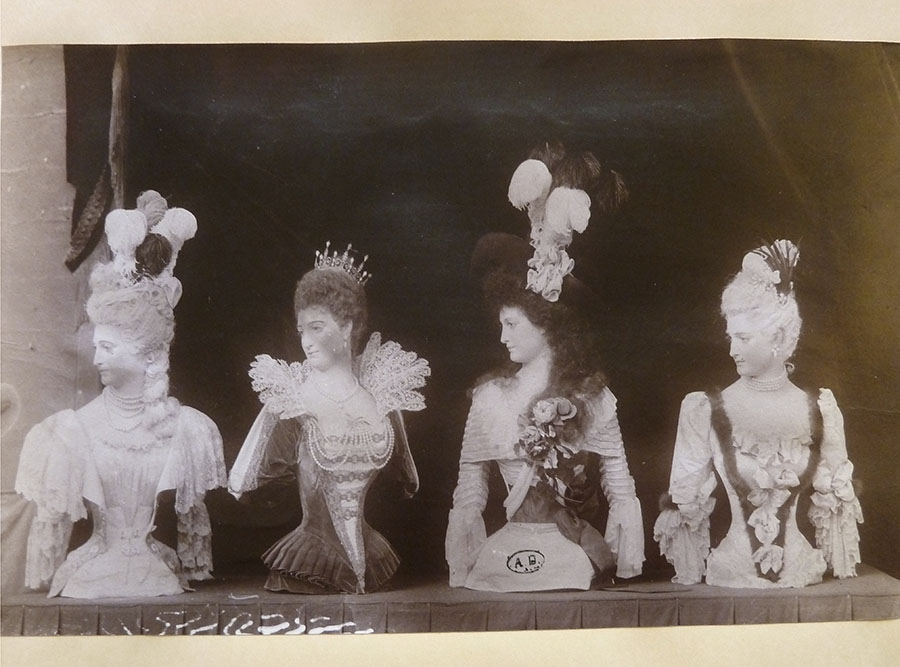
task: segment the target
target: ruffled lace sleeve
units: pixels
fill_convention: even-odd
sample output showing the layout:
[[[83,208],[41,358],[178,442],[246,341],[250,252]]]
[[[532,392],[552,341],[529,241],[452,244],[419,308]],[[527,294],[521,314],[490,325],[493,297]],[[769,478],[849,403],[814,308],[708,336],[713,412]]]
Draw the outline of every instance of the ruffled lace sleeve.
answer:
[[[204,414],[191,408],[182,406],[179,417],[178,445],[180,462],[175,501],[178,534],[176,551],[181,565],[183,577],[190,580],[208,579],[212,568],[211,527],[208,513],[204,500],[207,491],[224,486],[226,479],[221,436],[215,424]]]
[[[676,438],[669,490],[673,506],[662,510],[654,526],[654,539],[659,543],[661,553],[675,568],[674,582],[684,584],[699,583],[705,573],[705,563],[710,551],[709,518],[716,501],[711,495],[716,486],[712,455],[712,442],[711,407],[706,394],[695,392],[687,395],[682,403]]]
[[[72,410],[65,410],[49,417],[31,429],[26,437],[20,457],[14,489],[27,500],[35,503],[36,511],[29,533],[25,569],[25,586],[36,589],[48,585],[58,567],[65,559],[73,522],[88,516],[82,496],[87,456],[88,438]]]
[[[463,586],[467,576],[474,564],[478,554],[486,539],[486,532],[482,514],[487,504],[489,461],[482,454],[491,450],[488,417],[492,408],[496,409],[496,405],[490,399],[492,394],[491,385],[483,385],[475,390],[464,433],[458,480],[453,496],[453,506],[450,512],[445,543],[446,557],[450,573],[450,586],[455,587]]]
[[[858,524],[863,522],[862,512],[852,482],[853,465],[848,459],[847,455],[842,414],[831,391],[821,388],[818,402],[822,417],[822,456],[813,480],[814,491],[809,516],[815,528],[817,548],[822,549],[825,559],[837,577],[842,578],[856,576],[856,566],[860,561]]]
[[[431,373],[427,360],[420,358],[413,352],[403,350],[397,342],[389,341],[382,344],[380,333],[375,332],[371,336],[363,352],[357,361],[360,384],[374,397],[380,414],[385,415],[395,410],[418,411],[425,409],[424,397],[418,389],[424,387],[426,379]]]
[[[617,577],[628,578],[641,574],[644,557],[644,538],[641,506],[636,494],[634,480],[630,474],[616,411],[616,398],[607,387],[587,405],[591,416],[583,449],[601,455],[601,486],[609,504],[609,511],[605,535],[605,539],[617,561]]]

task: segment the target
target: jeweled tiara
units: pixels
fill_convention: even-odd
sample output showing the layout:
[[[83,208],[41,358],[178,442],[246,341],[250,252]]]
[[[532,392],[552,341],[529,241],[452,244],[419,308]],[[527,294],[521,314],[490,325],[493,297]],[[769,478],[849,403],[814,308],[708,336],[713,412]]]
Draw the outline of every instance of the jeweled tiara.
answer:
[[[361,262],[356,265],[356,260],[355,253],[352,248],[352,244],[348,244],[346,250],[340,255],[337,250],[330,254],[330,241],[327,241],[324,251],[316,251],[315,268],[337,268],[343,270],[356,280],[361,285],[365,285],[371,274],[363,269],[365,263],[368,259],[368,255],[364,256]]]

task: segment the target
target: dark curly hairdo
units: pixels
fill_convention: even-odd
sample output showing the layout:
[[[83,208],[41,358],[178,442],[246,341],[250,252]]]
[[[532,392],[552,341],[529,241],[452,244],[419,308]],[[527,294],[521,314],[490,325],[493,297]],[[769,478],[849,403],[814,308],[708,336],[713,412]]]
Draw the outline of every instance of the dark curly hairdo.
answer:
[[[135,259],[136,273],[141,276],[152,277],[159,276],[168,264],[172,256],[172,246],[166,238],[156,233],[148,233],[143,241],[135,250]]]
[[[329,311],[341,327],[352,321],[352,347],[354,354],[358,351],[367,327],[367,307],[364,289],[354,278],[340,268],[315,268],[303,275],[297,286],[294,297],[294,307],[295,317],[299,315],[300,310],[315,306],[321,307]]]
[[[564,290],[564,298],[557,302],[550,302],[526,288],[524,277],[501,270],[490,273],[484,280],[483,287],[486,304],[491,314],[497,319],[502,308],[506,307],[519,308],[533,325],[543,330],[551,349],[553,358],[548,387],[539,398],[560,395],[573,398],[577,395],[592,395],[600,392],[606,385],[606,378],[599,365],[600,356],[598,339],[584,312],[586,297],[577,293],[579,286],[567,284]],[[517,369],[513,363],[500,371],[501,375],[511,375]]]

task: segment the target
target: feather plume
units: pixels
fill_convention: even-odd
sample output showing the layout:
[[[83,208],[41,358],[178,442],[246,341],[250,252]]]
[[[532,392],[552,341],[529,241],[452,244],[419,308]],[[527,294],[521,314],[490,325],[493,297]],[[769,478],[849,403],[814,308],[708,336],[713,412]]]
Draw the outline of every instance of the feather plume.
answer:
[[[764,245],[753,252],[762,257],[770,269],[778,274],[778,279],[775,283],[776,289],[780,295],[787,295],[792,291],[793,287],[792,279],[794,270],[799,260],[799,249],[792,241],[781,239],[769,244]]]
[[[522,210],[533,202],[547,197],[552,183],[552,177],[545,163],[536,159],[528,159],[521,163],[515,171],[511,179],[508,192],[509,200],[516,209]]]
[[[585,191],[566,187],[557,187],[550,194],[547,200],[545,215],[545,224],[556,233],[564,237],[567,235],[571,241],[571,230],[582,234],[587,227],[590,217],[590,197]]]
[[[178,252],[185,241],[193,238],[197,230],[197,221],[195,216],[188,210],[181,208],[171,208],[165,214],[160,223],[155,226],[152,231],[163,236],[171,243],[174,254]]]
[[[116,253],[133,253],[138,244],[143,240],[147,232],[146,218],[140,211],[136,210],[115,209],[106,216],[105,228],[110,248]]]
[[[629,195],[628,191],[622,176],[617,172],[609,169],[600,180],[600,184],[595,194],[595,199],[598,209],[603,213],[610,214],[616,212],[627,202]]]
[[[151,228],[160,222],[168,209],[168,205],[167,200],[154,190],[147,190],[139,195],[136,202],[136,207],[143,212],[147,219],[148,224]]]
[[[135,270],[135,249],[145,237],[147,230],[146,219],[141,211],[135,210],[115,209],[106,216],[105,227],[108,243],[114,255],[114,264],[123,276],[131,276]]]

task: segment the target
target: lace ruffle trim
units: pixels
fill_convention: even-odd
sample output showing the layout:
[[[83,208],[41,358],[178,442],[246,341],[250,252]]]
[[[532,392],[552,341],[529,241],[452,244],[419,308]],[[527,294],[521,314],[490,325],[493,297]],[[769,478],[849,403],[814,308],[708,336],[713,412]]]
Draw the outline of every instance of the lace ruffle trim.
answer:
[[[425,410],[424,396],[418,390],[425,386],[426,378],[432,374],[427,360],[419,357],[413,352],[403,350],[400,345],[393,341],[381,342],[381,333],[373,332],[363,352],[358,360],[359,378],[361,385],[374,397],[380,413],[385,415],[394,410],[415,411]]]
[[[808,516],[816,529],[816,544],[823,552],[825,559],[837,577],[844,578],[857,575],[855,567],[860,561],[858,524],[863,522],[862,512],[852,484],[853,464],[845,459],[833,471],[825,464],[819,466],[813,481],[814,491]]]
[[[177,555],[181,565],[181,576],[187,580],[203,580],[212,578],[211,574],[212,564],[211,535],[211,525],[206,507],[201,503],[191,507],[186,513],[178,513],[177,517],[178,531]]]
[[[710,550],[709,518],[714,509],[716,502],[711,496],[716,484],[715,475],[709,474],[689,502],[673,503],[662,511],[654,524],[653,538],[659,544],[660,552],[675,569],[676,574],[671,581],[682,584],[693,584],[701,581],[706,571],[706,563]]]
[[[671,581],[682,584],[692,584],[700,582],[705,573],[705,563],[710,551],[709,517],[715,505],[715,499],[709,498],[700,503],[694,503],[663,510],[654,524],[653,535],[655,541],[659,543],[660,552],[675,569],[676,574]]]
[[[777,467],[786,463],[797,464],[801,462],[805,451],[812,443],[809,433],[790,436],[772,434],[764,435],[749,433],[734,433],[732,442],[733,446],[743,453],[752,456],[763,467]]]
[[[283,420],[302,415],[305,411],[299,392],[301,385],[309,378],[310,368],[308,362],[288,362],[272,358],[268,355],[258,355],[251,365],[248,373],[252,381],[251,386],[259,395],[260,401],[274,414]]]
[[[65,560],[67,547],[72,531],[72,523],[64,516],[56,520],[43,520],[38,518],[34,518],[28,538],[25,573],[25,584],[27,588],[36,589],[44,587],[49,584],[60,565]]]
[[[179,439],[180,473],[181,480],[177,488],[176,504],[175,508],[178,513],[185,513],[202,501],[207,491],[224,486],[226,482],[226,476],[221,435],[213,422],[203,414],[188,408],[182,408],[182,412],[190,410],[191,414],[183,414],[184,428],[175,435]]]
[[[424,398],[420,390],[431,373],[427,360],[420,358],[413,352],[403,350],[397,342],[389,341],[382,344],[380,332],[373,332],[363,352],[355,361],[360,384],[373,396],[382,416],[394,410],[419,411],[425,408]],[[268,410],[282,419],[287,419],[305,414],[305,409],[300,394],[300,387],[308,378],[311,370],[308,362],[288,362],[275,359],[268,355],[259,355],[251,365],[249,375],[252,381],[252,387]]]
[[[26,437],[20,457],[14,489],[24,498],[35,503],[37,509],[36,520],[57,521],[60,515],[67,515],[73,520],[86,518],[87,514],[81,495],[80,481],[84,476],[86,456],[84,448],[88,438],[75,416],[74,411],[68,410],[52,415],[32,428]]]

